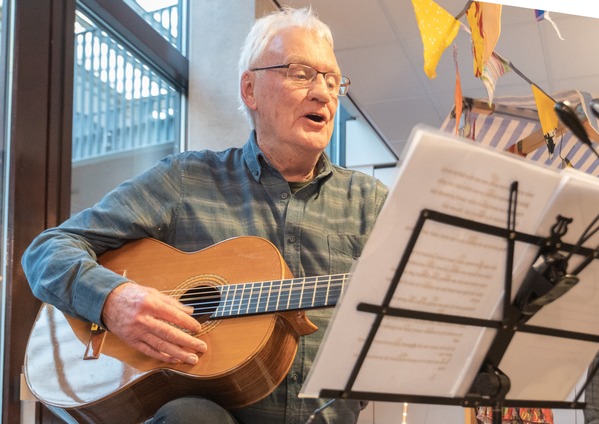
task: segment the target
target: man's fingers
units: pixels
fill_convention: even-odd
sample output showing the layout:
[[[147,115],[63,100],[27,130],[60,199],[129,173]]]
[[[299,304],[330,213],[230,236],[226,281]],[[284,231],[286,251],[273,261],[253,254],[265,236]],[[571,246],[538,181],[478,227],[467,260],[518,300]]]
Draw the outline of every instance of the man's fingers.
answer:
[[[199,358],[197,354],[184,349],[179,346],[152,334],[148,334],[143,342],[141,342],[148,350],[146,354],[157,359],[164,360],[166,357],[167,362],[176,363],[183,362],[191,365],[195,365],[198,362]],[[197,351],[205,351],[205,349],[200,349]],[[203,345],[205,348],[205,343],[201,342]]]
[[[153,332],[158,338],[170,343],[180,346],[188,346],[190,350],[198,352],[206,352],[207,346],[205,342],[193,336],[170,324],[171,323],[157,321],[155,329]]]
[[[182,362],[180,360],[166,354],[155,349],[146,343],[142,341],[138,341],[131,344],[131,346],[135,348],[147,356],[160,361],[169,363],[178,364]]]

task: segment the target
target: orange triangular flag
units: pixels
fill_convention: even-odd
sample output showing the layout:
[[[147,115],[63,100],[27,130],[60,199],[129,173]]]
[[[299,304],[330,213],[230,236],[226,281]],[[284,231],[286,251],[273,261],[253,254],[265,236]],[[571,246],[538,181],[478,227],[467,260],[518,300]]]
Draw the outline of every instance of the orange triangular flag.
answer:
[[[456,75],[456,81],[454,98],[455,108],[455,117],[456,121],[455,130],[455,134],[457,135],[459,131],[460,123],[462,117],[463,103],[463,95],[460,77],[459,72],[457,56],[457,47],[454,43],[453,54],[454,52],[454,60]]]
[[[431,79],[436,78],[436,67],[444,50],[451,44],[457,35],[459,28],[459,21],[432,0],[412,0],[413,5],[424,48],[424,70],[426,75]]]

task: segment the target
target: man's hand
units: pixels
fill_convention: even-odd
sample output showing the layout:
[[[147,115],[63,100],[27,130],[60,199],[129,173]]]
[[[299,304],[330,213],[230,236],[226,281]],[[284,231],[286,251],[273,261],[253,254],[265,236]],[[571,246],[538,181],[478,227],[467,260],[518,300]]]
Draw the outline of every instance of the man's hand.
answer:
[[[110,293],[106,300],[102,313],[103,322],[109,330],[125,342],[152,358],[172,363],[179,363],[183,362],[193,365],[198,362],[197,353],[202,353],[206,351],[207,347],[205,342],[196,338],[181,329],[189,330],[191,334],[199,332],[201,328],[200,323],[190,316],[194,308],[185,305],[155,289],[129,282],[119,286]]]

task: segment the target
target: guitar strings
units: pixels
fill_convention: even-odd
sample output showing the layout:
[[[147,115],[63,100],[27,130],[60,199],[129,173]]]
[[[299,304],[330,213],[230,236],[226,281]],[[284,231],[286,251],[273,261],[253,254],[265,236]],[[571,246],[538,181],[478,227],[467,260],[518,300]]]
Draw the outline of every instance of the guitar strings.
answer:
[[[190,306],[194,306],[194,315],[201,315],[216,312],[219,307],[225,316],[227,310],[230,314],[235,311],[236,315],[240,315],[261,312],[267,312],[272,303],[267,299],[278,298],[273,310],[278,310],[280,303],[287,304],[288,309],[295,309],[288,305],[296,305],[299,310],[301,306],[308,307],[301,299],[312,299],[311,305],[328,303],[327,301],[337,297],[335,290],[343,285],[331,280],[327,285],[314,281],[310,282],[309,285],[298,283],[298,280],[286,280],[282,281],[280,286],[268,286],[268,282],[264,282],[260,288],[253,287],[250,291],[246,290],[247,285],[256,285],[256,283],[244,283],[214,287],[199,287],[192,291],[196,293],[214,292],[219,289],[224,289],[221,294],[197,296],[182,296],[180,300]],[[327,293],[317,295],[315,291],[313,296],[304,296],[306,289],[316,288],[320,285]],[[188,302],[196,300],[202,301],[196,304]],[[248,305],[243,305],[245,300]],[[240,285],[245,287],[239,289]],[[242,291],[238,293],[234,290]]]
[[[339,295],[338,288],[343,289],[344,283],[350,274],[337,274],[337,275],[297,278],[259,282],[248,282],[225,285],[192,287],[177,298],[187,305],[195,308],[192,316],[212,314],[218,311],[225,316],[235,311],[237,315],[241,315],[262,312],[269,312],[269,308],[274,306],[273,312],[280,308],[280,303],[287,305],[288,310],[306,308],[315,304],[326,306],[331,299],[337,299]],[[181,290],[164,290],[162,293],[173,296],[181,292]],[[310,301],[310,305],[305,305],[306,300]],[[272,305],[275,297],[276,304]],[[312,294],[306,292],[310,292],[314,290]]]
[[[192,287],[185,292],[186,293],[193,291],[197,293],[214,291],[216,289],[246,286],[255,286],[262,285],[263,288],[265,284],[279,283],[280,281],[282,287],[304,286],[305,288],[306,284],[322,284],[330,282],[337,284],[337,281],[343,281],[349,278],[349,274],[339,274],[337,275],[300,278],[295,278],[257,282],[248,282],[219,285],[204,285]],[[160,292],[170,296],[174,296],[183,290],[179,288],[180,289],[163,290]],[[308,280],[314,280],[312,281],[306,281]]]

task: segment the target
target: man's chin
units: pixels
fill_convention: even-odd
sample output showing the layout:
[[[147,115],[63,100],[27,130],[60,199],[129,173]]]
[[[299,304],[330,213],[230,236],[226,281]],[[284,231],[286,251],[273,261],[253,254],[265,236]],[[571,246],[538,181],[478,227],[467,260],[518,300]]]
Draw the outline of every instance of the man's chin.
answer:
[[[329,142],[330,138],[328,135],[316,134],[308,134],[302,139],[304,140],[302,144],[308,149],[312,150],[318,153],[322,152],[327,146]]]

